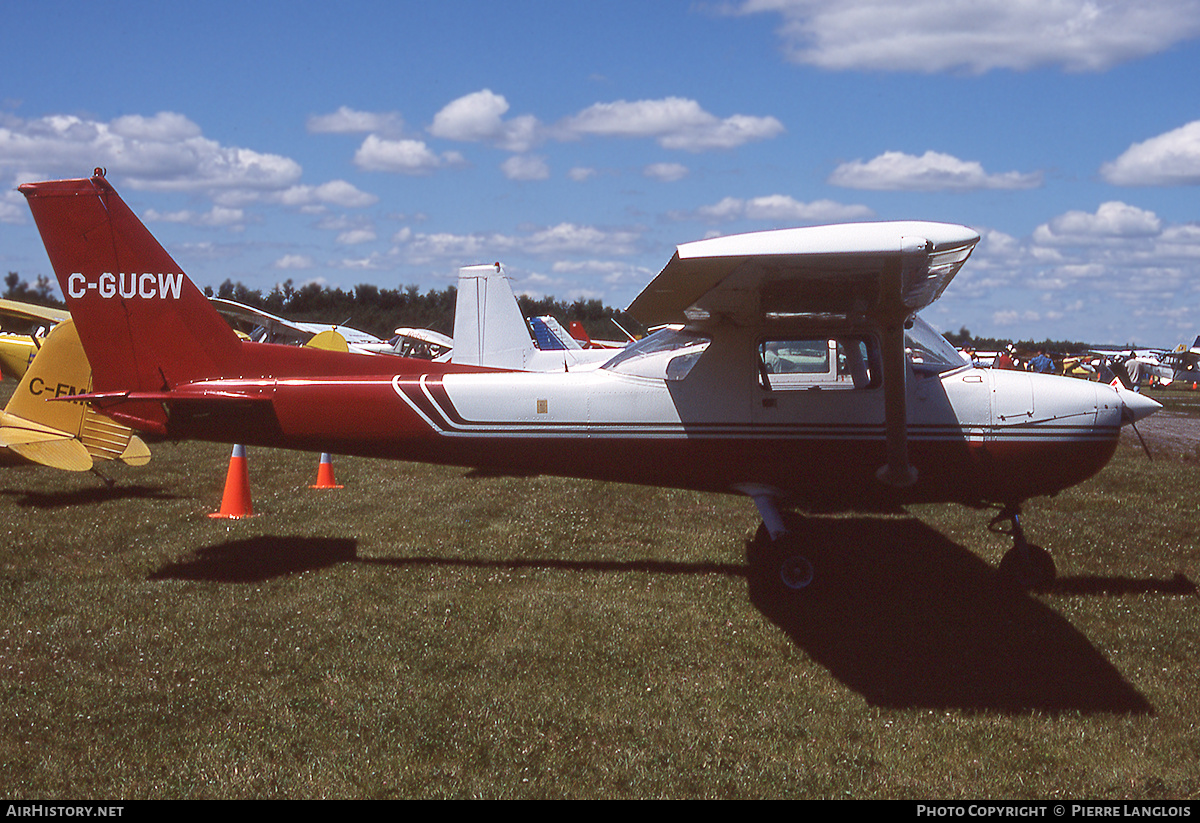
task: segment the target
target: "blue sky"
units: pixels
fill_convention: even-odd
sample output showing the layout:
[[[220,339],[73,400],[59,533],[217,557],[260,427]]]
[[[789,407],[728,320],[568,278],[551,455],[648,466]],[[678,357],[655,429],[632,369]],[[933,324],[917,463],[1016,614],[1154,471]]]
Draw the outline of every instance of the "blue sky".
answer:
[[[667,261],[679,243],[719,234],[859,220],[924,219],[969,224],[985,237],[974,256],[927,317],[936,327],[993,336],[1172,346],[1200,334],[1200,0],[1164,0],[1143,4],[1094,0],[732,0],[728,2],[152,3],[7,2],[0,63],[0,271],[17,271],[28,281],[51,270],[17,183],[87,175],[98,165],[197,284],[215,286],[228,278],[267,291],[279,282],[445,288],[462,265],[501,260],[521,291],[567,299],[594,297],[623,308]]]

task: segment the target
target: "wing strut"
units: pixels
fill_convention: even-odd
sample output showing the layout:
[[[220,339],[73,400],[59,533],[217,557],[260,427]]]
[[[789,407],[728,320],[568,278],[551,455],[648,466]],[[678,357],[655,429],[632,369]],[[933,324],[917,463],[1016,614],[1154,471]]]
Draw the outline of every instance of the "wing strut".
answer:
[[[898,488],[912,486],[917,480],[917,470],[908,462],[906,383],[908,371],[905,352],[905,326],[912,312],[903,301],[904,256],[888,258],[884,265],[881,280],[882,355],[887,463],[877,471],[876,476],[882,482]]]

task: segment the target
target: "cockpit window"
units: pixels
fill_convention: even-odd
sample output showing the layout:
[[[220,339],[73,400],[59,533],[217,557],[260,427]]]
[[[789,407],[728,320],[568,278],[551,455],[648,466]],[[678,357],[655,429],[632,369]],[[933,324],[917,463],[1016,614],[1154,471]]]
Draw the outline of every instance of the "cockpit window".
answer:
[[[958,351],[940,334],[918,316],[912,317],[912,327],[905,331],[906,351],[914,371],[919,375],[938,374],[964,367],[968,365]]]
[[[601,368],[622,374],[673,381],[682,380],[687,375],[711,342],[711,338],[697,333],[680,329],[665,328],[641,340],[631,344],[604,364]]]

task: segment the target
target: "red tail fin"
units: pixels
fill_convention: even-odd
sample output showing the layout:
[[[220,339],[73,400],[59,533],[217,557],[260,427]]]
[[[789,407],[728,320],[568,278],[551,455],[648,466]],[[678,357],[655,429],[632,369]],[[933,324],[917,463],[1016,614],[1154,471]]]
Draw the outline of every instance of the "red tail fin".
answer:
[[[583,348],[590,348],[592,344],[591,339],[581,323],[573,320],[569,325],[569,334],[583,345]]]
[[[237,361],[241,344],[236,335],[98,171],[92,178],[25,184],[18,188],[26,196],[93,370],[93,391],[159,391],[202,378],[228,376],[222,372]]]

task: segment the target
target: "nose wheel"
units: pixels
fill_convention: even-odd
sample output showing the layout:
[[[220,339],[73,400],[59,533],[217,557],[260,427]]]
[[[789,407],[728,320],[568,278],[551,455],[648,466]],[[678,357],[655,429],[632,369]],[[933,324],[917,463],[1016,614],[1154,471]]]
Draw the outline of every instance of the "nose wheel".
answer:
[[[802,532],[796,529],[797,524],[793,521],[792,528],[773,537],[766,525],[760,525],[751,546],[764,573],[770,576],[772,584],[776,586],[781,584],[784,590],[797,591],[807,588],[813,581],[815,576],[815,566],[805,555],[799,554],[797,550],[802,544]]]
[[[779,571],[780,579],[784,586],[791,590],[799,590],[805,588],[814,580],[814,569],[811,562],[805,557],[797,554],[792,554],[782,558],[779,564]]]
[[[795,591],[803,589],[810,585],[814,578],[814,566],[808,558],[796,552],[795,547],[801,543],[796,527],[798,522],[795,517],[784,515],[777,506],[777,489],[753,484],[743,484],[736,489],[751,497],[759,511],[762,522],[751,545],[766,569],[775,569],[778,582],[787,590]]]
[[[1003,557],[998,568],[1001,578],[1010,584],[1026,590],[1041,590],[1051,586],[1056,576],[1056,569],[1053,559],[1048,551],[1027,541],[1020,523],[1020,511],[1018,506],[1007,506],[988,525],[990,531],[1011,536],[1014,542],[1013,546]]]

